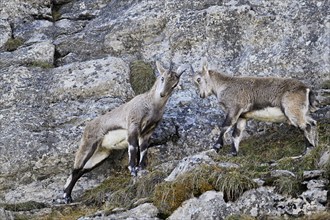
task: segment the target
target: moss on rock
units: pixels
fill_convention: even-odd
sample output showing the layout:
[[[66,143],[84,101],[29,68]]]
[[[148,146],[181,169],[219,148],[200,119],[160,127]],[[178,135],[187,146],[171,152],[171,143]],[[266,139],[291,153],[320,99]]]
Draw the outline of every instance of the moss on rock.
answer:
[[[144,61],[138,60],[133,62],[130,65],[130,83],[136,95],[143,93],[144,93],[149,90],[150,90],[156,80],[156,77],[150,64],[145,63]]]
[[[22,43],[24,43],[22,39],[18,38],[10,38],[4,45],[4,49],[10,52],[15,50],[22,45],[24,44]]]
[[[3,206],[5,210],[14,211],[12,212],[25,211],[30,211],[35,209],[39,209],[46,208],[47,206],[46,204],[34,201],[29,201],[25,202],[12,204],[4,204],[0,205]]]

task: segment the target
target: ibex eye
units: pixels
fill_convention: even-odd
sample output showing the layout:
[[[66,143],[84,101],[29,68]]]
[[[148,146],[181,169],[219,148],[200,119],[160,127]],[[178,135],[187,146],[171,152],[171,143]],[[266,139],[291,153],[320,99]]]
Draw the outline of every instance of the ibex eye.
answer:
[[[197,82],[200,83],[201,82],[201,78],[197,78]]]
[[[162,77],[161,80],[161,82],[164,82],[164,77]]]

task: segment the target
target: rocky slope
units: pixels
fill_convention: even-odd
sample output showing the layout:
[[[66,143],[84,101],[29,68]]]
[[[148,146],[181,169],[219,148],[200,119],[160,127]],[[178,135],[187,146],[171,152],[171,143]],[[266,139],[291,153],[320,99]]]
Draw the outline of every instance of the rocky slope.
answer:
[[[56,205],[62,193],[62,188],[73,164],[73,155],[77,148],[85,123],[95,117],[131,99],[138,91],[138,86],[131,80],[133,74],[151,79],[156,59],[168,66],[171,60],[178,67],[189,63],[197,70],[201,69],[202,59],[207,59],[211,67],[231,75],[277,76],[298,78],[308,84],[317,92],[321,108],[313,115],[320,121],[320,148],[313,153],[313,159],[304,159],[297,164],[312,160],[311,165],[300,169],[294,166],[287,157],[297,155],[301,149],[301,139],[295,137],[283,142],[286,137],[280,133],[300,135],[287,126],[251,122],[245,136],[258,140],[253,144],[257,150],[248,150],[238,160],[254,155],[260,154],[269,144],[275,149],[288,149],[290,145],[297,150],[267,156],[252,168],[247,162],[214,155],[203,156],[195,162],[210,165],[227,162],[236,166],[222,169],[240,169],[245,166],[257,171],[268,159],[274,164],[266,167],[267,176],[250,174],[247,178],[265,180],[278,169],[291,172],[306,189],[294,195],[294,201],[276,191],[276,183],[244,189],[245,193],[234,201],[227,200],[219,186],[214,183],[192,196],[183,197],[186,201],[180,208],[176,209],[180,204],[165,208],[166,204],[157,202],[157,191],[141,196],[138,203],[111,205],[111,192],[107,192],[101,205],[84,207],[85,201],[81,196],[88,189],[93,189],[109,177],[117,175],[127,177],[127,156],[125,151],[117,152],[103,165],[80,180],[73,193],[76,200],[83,203],[70,206],[82,211],[75,214],[76,218],[88,215],[84,210],[94,214],[88,218],[122,218],[131,217],[153,219],[168,217],[176,219],[188,216],[192,219],[200,219],[206,213],[223,218],[230,214],[246,214],[254,217],[266,215],[304,215],[327,210],[328,170],[329,157],[330,79],[330,25],[329,16],[330,4],[326,1],[308,0],[277,0],[273,1],[255,0],[184,1],[82,0],[55,0],[51,1],[31,0],[0,1],[0,128],[2,134],[0,138],[0,204],[0,218],[12,218],[26,215],[35,218],[58,218],[69,215],[66,206]],[[209,150],[219,133],[218,125],[223,121],[223,115],[214,99],[200,100],[191,79],[193,72],[188,72],[182,77],[179,85],[168,104],[164,119],[154,135],[149,161],[151,174],[158,169],[164,173],[154,182],[160,187],[167,184],[164,180],[169,175],[174,182],[178,175],[170,174],[180,162]],[[258,142],[260,136],[266,134],[279,136],[277,145]],[[302,172],[310,170],[322,170],[318,177],[304,178]],[[283,158],[291,166],[273,165]],[[256,204],[248,198],[259,197],[264,198]],[[205,207],[194,207],[204,201]],[[286,176],[288,172],[281,172],[280,176]],[[277,202],[270,209],[271,202]],[[302,208],[288,209],[293,206]]]

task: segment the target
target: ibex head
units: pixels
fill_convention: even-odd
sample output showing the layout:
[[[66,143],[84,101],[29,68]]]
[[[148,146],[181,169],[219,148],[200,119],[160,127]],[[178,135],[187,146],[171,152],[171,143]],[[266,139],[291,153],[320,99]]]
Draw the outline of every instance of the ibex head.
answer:
[[[199,90],[200,96],[202,98],[204,98],[211,95],[212,93],[212,88],[210,85],[210,77],[207,63],[205,61],[204,63],[201,72],[197,72],[194,77],[194,81],[197,86]]]
[[[173,67],[173,63],[171,62],[169,70],[165,69],[157,60],[156,65],[158,70],[160,74],[157,85],[156,90],[156,91],[160,96],[162,98],[168,98],[172,92],[179,82],[180,77],[185,71],[185,69],[181,71],[178,70],[177,72],[172,71]]]

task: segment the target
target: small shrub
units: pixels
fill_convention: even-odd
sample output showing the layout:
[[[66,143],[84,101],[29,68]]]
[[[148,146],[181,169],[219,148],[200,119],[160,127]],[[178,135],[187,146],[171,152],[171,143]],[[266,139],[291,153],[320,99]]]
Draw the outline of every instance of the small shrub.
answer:
[[[34,61],[30,63],[28,63],[28,66],[35,67],[40,67],[44,69],[48,69],[53,67],[53,64],[47,62],[39,61]]]
[[[227,201],[234,201],[246,191],[251,189],[256,188],[257,184],[247,176],[243,174],[236,170],[228,172],[226,174],[218,178],[216,182],[216,188],[218,191],[222,191],[224,194],[224,199]]]
[[[328,80],[324,81],[321,85],[321,88],[324,89],[330,89],[330,80]]]
[[[153,198],[153,201],[155,205],[164,216],[168,216],[176,209],[186,200],[192,197],[192,195],[193,197],[191,184],[187,182],[186,183],[182,182],[178,182],[174,181],[176,182],[165,182],[156,186]]]
[[[34,201],[29,201],[20,203],[12,204],[5,204],[3,205],[5,210],[7,210],[16,212],[21,211],[30,211],[34,209],[39,209],[46,208],[47,206],[46,204]]]
[[[274,181],[275,189],[275,191],[281,194],[288,195],[290,195],[294,197],[298,196],[301,192],[301,186],[300,182],[297,178],[291,177],[281,176],[283,177],[280,177]]]
[[[18,38],[13,38],[9,39],[6,43],[5,42],[4,49],[10,52],[14,51],[15,50],[22,45],[24,44],[22,43],[24,43],[22,39]]]
[[[156,76],[154,74],[152,67],[148,64],[140,60],[136,61],[135,61],[130,64],[130,83],[132,87],[132,88],[136,95],[146,92],[151,89],[153,85],[156,80]]]
[[[85,204],[92,205],[100,206],[101,205],[106,201],[110,193],[113,192],[117,191],[126,187],[129,183],[131,178],[127,175],[122,175],[118,176],[113,176],[104,181],[97,187],[90,190],[87,190],[84,194],[81,199]]]
[[[183,203],[186,200],[195,196],[198,196],[207,191],[215,189],[214,184],[219,176],[222,174],[223,170],[216,166],[202,165],[189,172],[183,174],[177,177],[176,180],[169,182],[163,182],[157,185],[156,186],[153,197],[153,201],[155,205],[165,217],[169,215]]]
[[[225,220],[254,220],[257,219],[253,217],[248,215],[242,214],[233,214],[235,215],[230,215],[225,218]]]
[[[137,197],[138,198],[152,197],[156,185],[162,182],[167,175],[163,172],[159,171],[155,171],[151,172],[141,178],[140,177],[136,183]]]
[[[329,210],[327,211],[316,213],[311,214],[313,215],[309,215],[307,216],[301,217],[301,220],[329,220],[330,218],[330,212]]]

